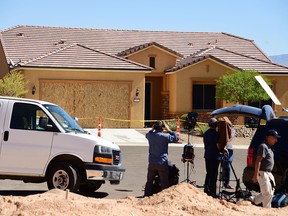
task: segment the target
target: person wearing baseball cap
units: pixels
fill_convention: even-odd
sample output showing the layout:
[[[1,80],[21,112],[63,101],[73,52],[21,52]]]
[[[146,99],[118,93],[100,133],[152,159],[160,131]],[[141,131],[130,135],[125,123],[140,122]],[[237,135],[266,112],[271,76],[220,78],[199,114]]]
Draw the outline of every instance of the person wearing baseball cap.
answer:
[[[204,192],[208,195],[217,198],[216,190],[217,188],[217,183],[218,171],[220,160],[220,154],[217,145],[220,135],[220,134],[216,129],[218,125],[218,122],[216,118],[211,118],[208,123],[209,127],[209,129],[205,132],[203,137],[204,149],[204,153],[205,163],[206,173],[204,185]]]
[[[266,134],[266,138],[265,142],[261,144],[258,148],[257,153],[257,157],[255,163],[255,169],[254,174],[252,180],[255,184],[258,181],[260,188],[260,192],[258,195],[249,197],[250,201],[256,204],[257,205],[261,203],[262,203],[262,206],[267,208],[271,208],[271,204],[274,192],[275,186],[275,180],[273,175],[271,172],[274,166],[274,154],[271,148],[273,146],[277,143],[278,139],[281,138],[276,130],[271,129],[269,130],[268,130]]]
[[[147,141],[148,139],[149,148],[148,163],[148,167],[147,180],[145,185],[144,196],[149,196],[153,195],[153,186],[154,180],[157,174],[159,175],[161,187],[162,190],[169,187],[169,180],[168,157],[168,143],[176,143],[179,139],[176,133],[169,128],[168,124],[165,121],[157,120],[150,131],[146,135]],[[162,131],[165,130],[165,133]]]

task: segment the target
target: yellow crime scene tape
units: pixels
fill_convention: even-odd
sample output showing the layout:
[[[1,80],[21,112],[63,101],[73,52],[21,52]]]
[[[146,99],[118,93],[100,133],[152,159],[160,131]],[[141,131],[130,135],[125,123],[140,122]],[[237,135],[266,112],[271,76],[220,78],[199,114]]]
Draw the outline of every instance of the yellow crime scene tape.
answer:
[[[101,118],[104,120],[118,121],[125,122],[155,122],[159,120],[128,120],[122,119],[108,118]],[[168,119],[164,120],[161,121],[168,121],[166,122],[171,121],[175,121],[178,119]]]
[[[100,117],[103,123],[105,120],[109,121],[126,122],[155,122],[160,120],[132,120],[124,119],[110,118],[99,116],[94,118],[91,118],[81,117],[77,119],[82,120],[93,120],[91,119],[98,120]],[[175,119],[166,119],[160,121],[171,122],[175,122],[179,119],[173,118]],[[201,125],[199,126],[203,125],[207,125],[209,123],[202,122],[198,122],[195,124]],[[185,122],[185,120],[181,119],[180,118],[180,122]]]
[[[93,120],[91,119],[98,120],[99,118],[99,117],[103,120],[102,121],[106,120],[110,121],[127,122],[155,122],[159,120],[134,120],[124,119],[110,118],[99,116],[97,117],[93,118],[89,117],[91,118],[81,117],[77,119],[82,120]],[[206,122],[198,122],[198,120],[196,124],[200,126],[208,125],[208,123]],[[173,119],[165,119],[160,121],[162,121],[171,122],[179,120],[175,118]],[[239,127],[246,126],[244,125],[239,125],[235,124],[232,126]],[[185,120],[181,119],[180,118],[180,122],[185,122]]]

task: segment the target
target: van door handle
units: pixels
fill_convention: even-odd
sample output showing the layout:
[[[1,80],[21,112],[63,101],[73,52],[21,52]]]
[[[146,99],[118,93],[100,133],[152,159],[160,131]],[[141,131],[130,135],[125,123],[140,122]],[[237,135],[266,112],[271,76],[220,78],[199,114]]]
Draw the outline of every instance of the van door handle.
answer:
[[[9,135],[9,131],[5,131],[4,134],[4,141],[8,141]]]

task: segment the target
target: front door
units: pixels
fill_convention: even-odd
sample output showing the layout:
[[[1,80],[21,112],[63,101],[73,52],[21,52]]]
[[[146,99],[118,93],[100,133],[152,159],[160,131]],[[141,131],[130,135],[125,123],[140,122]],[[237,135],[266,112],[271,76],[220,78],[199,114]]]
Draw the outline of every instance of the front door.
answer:
[[[146,126],[152,125],[150,121],[161,120],[162,116],[163,116],[162,101],[162,97],[161,93],[163,90],[163,78],[161,77],[146,77],[145,88],[145,120],[150,120],[145,123]]]
[[[152,83],[149,82],[145,83],[145,120],[148,120],[146,121],[145,122],[145,127],[151,126],[150,125],[149,119],[150,121],[151,119],[151,84]]]

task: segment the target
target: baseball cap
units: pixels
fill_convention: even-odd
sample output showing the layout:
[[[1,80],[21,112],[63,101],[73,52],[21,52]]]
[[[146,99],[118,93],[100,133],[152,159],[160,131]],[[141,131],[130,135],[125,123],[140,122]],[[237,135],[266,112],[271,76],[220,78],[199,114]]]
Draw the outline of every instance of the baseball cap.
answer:
[[[266,135],[267,136],[273,136],[277,138],[281,138],[281,136],[279,136],[277,131],[272,129],[268,130],[268,131]]]
[[[156,127],[160,128],[163,127],[164,123],[163,125],[163,121],[159,120],[158,119],[155,123],[155,127]]]
[[[208,125],[212,127],[215,127],[217,124],[217,119],[215,118],[211,118],[209,121]]]

